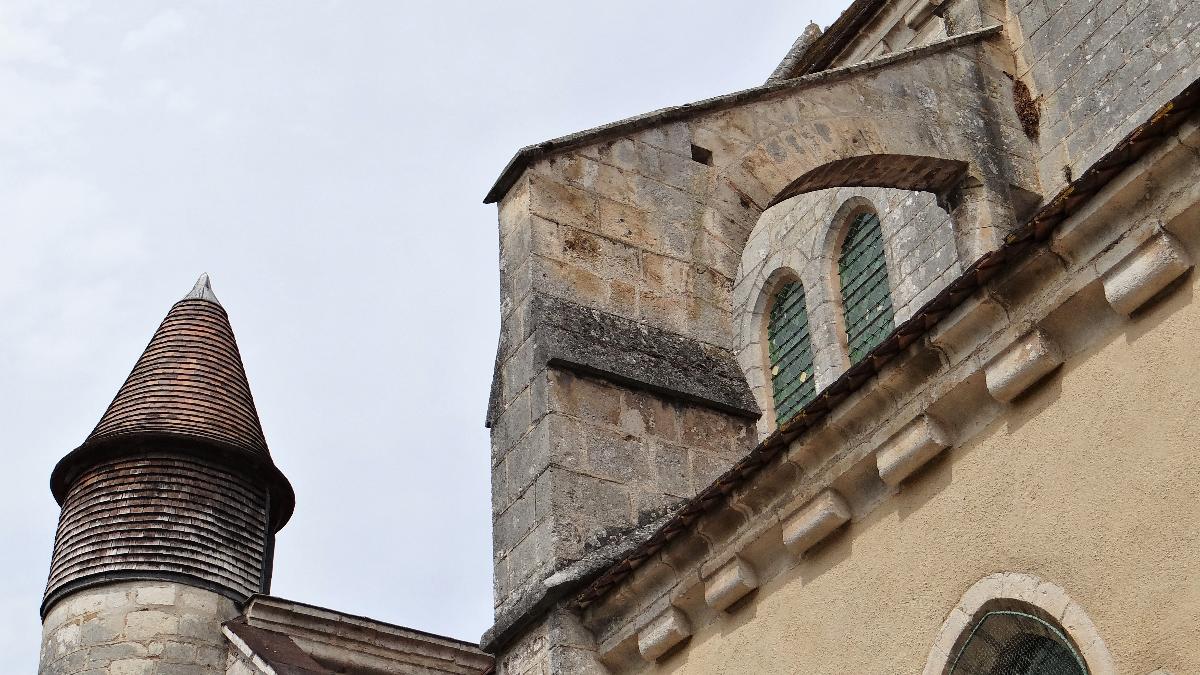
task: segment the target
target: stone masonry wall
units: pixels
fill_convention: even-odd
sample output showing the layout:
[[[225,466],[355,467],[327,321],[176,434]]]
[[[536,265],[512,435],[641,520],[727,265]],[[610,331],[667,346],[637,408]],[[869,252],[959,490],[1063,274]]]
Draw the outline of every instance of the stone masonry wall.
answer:
[[[557,369],[548,369],[509,410],[529,417],[523,434],[511,439],[506,432],[493,435],[498,444],[493,459],[493,532],[495,559],[495,598],[498,612],[531,588],[538,589],[545,578],[569,564],[625,541],[633,530],[650,526],[706,485],[748,451],[753,441],[750,421]]]
[[[968,260],[993,247],[1013,223],[1010,186],[1037,191],[1031,151],[1012,110],[1006,56],[996,35],[979,35],[962,42],[831,75],[801,87],[574,147],[529,164],[500,198],[501,333],[488,421],[492,429],[496,615],[492,637],[503,633],[563,578],[553,575],[588,565],[643,534],[634,535],[727,468],[754,443],[753,408],[694,394],[669,383],[693,374],[662,353],[698,355],[738,371],[733,351],[740,341],[733,299],[734,283],[748,236],[772,202],[804,180],[802,193],[849,183],[897,185],[924,193],[914,204],[927,205],[934,192],[954,194],[956,256]],[[596,325],[631,324],[633,353],[613,351],[611,360],[564,385],[568,366],[556,365],[539,298],[612,317]],[[645,363],[671,372],[647,389]],[[915,303],[921,290],[897,291]]]
[[[837,274],[837,241],[857,208],[869,207],[880,216],[896,324],[906,320],[961,273],[964,266],[958,257],[951,218],[930,193],[878,188],[834,188],[801,195],[766,210],[747,242],[733,293],[734,316],[738,317],[739,343],[735,351],[764,416],[757,423],[760,438],[771,432],[776,426],[766,349],[763,337],[771,298],[783,272],[798,277],[804,287],[816,369],[815,373],[817,390],[829,385],[849,367],[841,311],[840,280]]]
[[[1008,30],[1017,38],[1019,69],[1017,76],[1030,87],[1040,106],[1041,117],[1039,171],[1050,195],[1085,170],[1133,128],[1200,75],[1200,4],[1192,0],[1009,0],[1013,19]]]
[[[226,672],[227,642],[221,631],[221,623],[238,615],[234,601],[215,593],[175,583],[130,581],[81,590],[56,603],[44,619],[40,674],[45,675],[99,674],[116,675],[222,675]]]

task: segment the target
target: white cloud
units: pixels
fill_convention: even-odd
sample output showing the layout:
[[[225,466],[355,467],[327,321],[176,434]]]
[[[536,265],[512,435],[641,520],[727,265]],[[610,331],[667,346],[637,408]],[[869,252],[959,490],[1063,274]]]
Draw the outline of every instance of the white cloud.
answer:
[[[122,49],[131,52],[165,43],[175,36],[186,30],[187,22],[185,15],[177,9],[168,9],[160,12],[147,21],[144,25],[127,33],[122,42]]]
[[[18,26],[0,17],[0,64],[19,64],[61,67],[66,66],[66,59],[57,45],[53,44],[45,34],[39,31],[35,31],[23,26]]]

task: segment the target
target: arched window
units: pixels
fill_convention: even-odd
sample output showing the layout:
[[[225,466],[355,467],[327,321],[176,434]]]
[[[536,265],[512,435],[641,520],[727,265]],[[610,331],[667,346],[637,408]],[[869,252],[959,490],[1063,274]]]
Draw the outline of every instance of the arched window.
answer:
[[[768,325],[768,344],[777,424],[782,424],[791,418],[815,396],[814,365],[804,289],[798,281],[783,283],[773,298]]]
[[[866,211],[854,217],[846,233],[839,258],[839,273],[850,362],[855,365],[892,331],[894,315],[891,297],[889,277],[885,259],[882,231],[877,213]]]
[[[1036,616],[1020,611],[999,610],[986,612],[972,627],[965,642],[953,659],[948,675],[1089,675],[1083,659],[1072,643],[1059,628]]]

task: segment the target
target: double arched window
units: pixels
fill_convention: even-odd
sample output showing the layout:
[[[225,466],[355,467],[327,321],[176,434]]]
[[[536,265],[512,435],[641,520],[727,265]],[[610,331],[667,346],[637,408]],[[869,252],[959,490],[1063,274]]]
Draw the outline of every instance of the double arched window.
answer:
[[[848,351],[851,364],[858,363],[893,330],[894,317],[882,230],[878,215],[873,211],[863,211],[853,217],[845,234],[838,260],[838,265]]]
[[[814,364],[804,288],[798,281],[788,281],[781,285],[772,300],[768,324],[768,338],[770,367],[777,424],[782,424],[792,418],[815,395]]]
[[[1072,643],[1059,628],[1032,614],[1019,611],[987,611],[971,628],[964,643],[952,660],[949,675],[1089,675],[1083,659]]]
[[[845,331],[848,355],[851,365],[858,363],[893,331],[894,315],[883,233],[877,212],[864,200],[854,199],[844,205],[829,232],[830,236],[839,238],[841,243],[826,249],[831,257],[836,256],[840,292],[841,322],[832,314],[821,314],[821,320],[842,323]],[[776,425],[784,425],[816,397],[814,343],[810,329],[805,290],[796,273],[789,270],[782,282],[775,282],[764,296],[767,301],[767,354]],[[820,283],[815,301],[818,312],[827,312],[839,303],[829,303],[839,292],[831,276],[809,280]],[[825,361],[834,373],[843,356],[824,354]],[[818,341],[817,349],[837,348],[835,344]],[[817,334],[835,339],[833,331],[821,330]]]

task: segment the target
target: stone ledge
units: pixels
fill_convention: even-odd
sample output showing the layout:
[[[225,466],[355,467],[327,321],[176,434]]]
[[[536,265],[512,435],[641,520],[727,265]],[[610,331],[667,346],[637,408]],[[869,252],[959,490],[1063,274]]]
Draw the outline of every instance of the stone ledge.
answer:
[[[534,327],[530,338],[534,343],[533,368],[550,365],[672,398],[697,404],[740,417],[755,419],[761,414],[740,367],[730,352],[685,336],[666,331],[603,311],[582,306],[556,297],[533,294],[528,325]],[[495,372],[487,419],[490,427],[500,414],[500,393],[505,387],[494,384],[503,376],[499,365]]]

